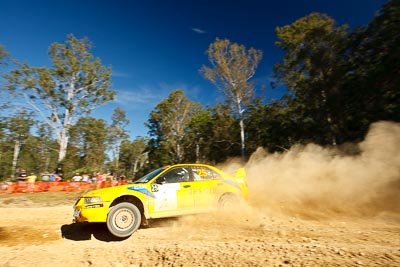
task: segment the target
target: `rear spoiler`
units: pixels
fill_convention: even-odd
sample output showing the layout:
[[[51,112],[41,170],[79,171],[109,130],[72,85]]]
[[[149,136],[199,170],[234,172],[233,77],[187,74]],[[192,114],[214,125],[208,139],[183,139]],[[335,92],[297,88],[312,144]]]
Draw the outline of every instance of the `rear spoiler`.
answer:
[[[236,178],[240,178],[244,179],[246,175],[245,169],[243,167],[238,169],[237,168],[236,174]]]

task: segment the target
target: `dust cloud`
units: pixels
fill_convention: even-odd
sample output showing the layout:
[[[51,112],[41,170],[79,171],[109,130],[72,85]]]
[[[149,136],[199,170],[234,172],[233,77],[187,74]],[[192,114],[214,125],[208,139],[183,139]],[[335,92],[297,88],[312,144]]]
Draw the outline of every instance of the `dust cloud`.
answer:
[[[349,154],[345,147],[328,148],[310,144],[304,146],[296,145],[287,152],[268,154],[261,147],[253,154],[246,165],[247,181],[250,190],[252,207],[271,212],[280,212],[295,216],[319,218],[330,217],[335,214],[354,215],[378,215],[384,213],[400,213],[400,124],[392,122],[378,122],[372,124],[364,140],[358,144],[351,144],[353,153]]]

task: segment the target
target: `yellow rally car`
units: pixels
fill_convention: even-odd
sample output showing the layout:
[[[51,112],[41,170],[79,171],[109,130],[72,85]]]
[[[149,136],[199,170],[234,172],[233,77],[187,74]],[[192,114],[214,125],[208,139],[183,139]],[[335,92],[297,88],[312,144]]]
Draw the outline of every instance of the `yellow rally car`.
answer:
[[[74,222],[97,222],[106,223],[110,233],[118,237],[127,237],[131,235],[143,224],[147,224],[148,219],[178,216],[203,212],[216,208],[224,208],[235,205],[237,201],[248,197],[248,188],[244,179],[245,173],[243,168],[238,169],[236,177],[232,177],[218,169],[212,166],[201,164],[179,164],[156,169],[133,183],[90,191],[77,200],[74,206]]]

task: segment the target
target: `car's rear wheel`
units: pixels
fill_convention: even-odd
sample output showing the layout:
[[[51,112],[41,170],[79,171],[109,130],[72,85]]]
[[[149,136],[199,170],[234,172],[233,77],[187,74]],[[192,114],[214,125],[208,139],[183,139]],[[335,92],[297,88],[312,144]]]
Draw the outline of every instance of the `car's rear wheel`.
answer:
[[[139,227],[141,223],[141,214],[138,208],[134,204],[127,202],[122,202],[112,207],[107,217],[107,227],[111,234],[118,237],[128,237],[134,233]]]
[[[239,202],[238,198],[234,195],[230,194],[226,194],[221,197],[218,202],[218,207],[220,210],[224,210],[229,211],[233,210],[238,206]]]

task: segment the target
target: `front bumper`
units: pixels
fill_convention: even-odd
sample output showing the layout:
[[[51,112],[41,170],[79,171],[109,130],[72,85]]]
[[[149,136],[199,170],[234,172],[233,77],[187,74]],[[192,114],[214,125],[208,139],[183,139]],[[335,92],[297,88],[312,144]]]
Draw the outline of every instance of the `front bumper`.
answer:
[[[110,204],[109,202],[100,202],[96,203],[84,204],[84,199],[82,198],[74,205],[73,220],[74,223],[79,222],[106,222],[107,216],[108,211]]]

